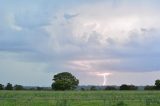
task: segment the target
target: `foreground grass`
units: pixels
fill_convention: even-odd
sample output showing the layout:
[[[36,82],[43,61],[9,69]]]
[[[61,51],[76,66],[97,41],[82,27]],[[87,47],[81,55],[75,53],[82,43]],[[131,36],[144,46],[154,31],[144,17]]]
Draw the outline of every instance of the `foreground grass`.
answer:
[[[160,106],[160,91],[66,91],[62,92],[58,91],[0,91],[0,106]]]

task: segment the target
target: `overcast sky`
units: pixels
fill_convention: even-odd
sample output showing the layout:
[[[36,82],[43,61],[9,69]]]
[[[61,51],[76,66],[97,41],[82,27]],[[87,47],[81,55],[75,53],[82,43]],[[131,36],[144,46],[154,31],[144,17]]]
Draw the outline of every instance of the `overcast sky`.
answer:
[[[160,12],[159,14],[160,6],[160,0],[82,0],[0,0],[0,83],[5,84],[9,82],[15,84],[39,86],[51,86],[53,75],[60,72],[70,72],[76,76],[80,81],[80,85],[103,85],[103,74],[110,73],[107,77],[106,85],[136,84],[135,85],[152,85],[156,79],[160,78]]]

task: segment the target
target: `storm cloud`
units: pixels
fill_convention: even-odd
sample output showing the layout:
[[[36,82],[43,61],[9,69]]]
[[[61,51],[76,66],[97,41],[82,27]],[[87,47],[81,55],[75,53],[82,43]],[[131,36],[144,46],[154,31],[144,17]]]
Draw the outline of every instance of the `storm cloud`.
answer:
[[[82,81],[81,84],[100,84],[101,82],[96,73],[112,73],[112,80],[108,83],[116,82],[116,75],[123,76],[123,78],[127,72],[133,75],[142,74],[142,79],[145,78],[142,73],[153,73],[152,78],[155,74],[152,72],[159,73],[160,69],[159,57],[160,51],[159,43],[160,37],[160,17],[158,4],[160,3],[158,0],[149,1],[151,0],[132,1],[120,0],[122,1],[114,0],[107,0],[109,1],[101,0],[97,1],[85,0],[78,1],[70,0],[67,1],[63,0],[55,0],[51,1],[49,0],[27,1],[3,1],[0,5],[0,55],[1,59],[0,72],[5,73],[0,75],[3,82],[8,82],[11,80],[14,82],[19,82],[28,85],[35,80],[41,85],[48,85],[52,81],[45,81],[51,79],[52,75],[59,72],[68,71],[73,73]],[[16,77],[21,75],[26,77],[32,73],[36,74],[30,76],[34,79],[28,82],[25,79],[17,78],[13,80]],[[12,72],[16,74],[11,77],[6,74]],[[128,81],[124,77],[123,82]],[[133,83],[139,84],[138,80]],[[83,79],[84,74],[87,79]],[[38,81],[40,80],[44,81],[44,83]],[[22,73],[27,73],[26,76]],[[24,68],[22,70],[21,64]],[[8,78],[5,80],[2,78]],[[120,84],[121,82],[116,83]]]

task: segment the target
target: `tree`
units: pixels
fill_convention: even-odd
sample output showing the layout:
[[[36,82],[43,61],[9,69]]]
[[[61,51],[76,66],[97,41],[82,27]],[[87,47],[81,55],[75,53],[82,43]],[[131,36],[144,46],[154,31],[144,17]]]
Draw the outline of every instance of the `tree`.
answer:
[[[4,89],[4,85],[0,84],[0,90],[3,90]]]
[[[108,86],[104,89],[107,90],[117,90],[116,87],[112,86]]]
[[[125,84],[123,84],[120,86],[120,90],[129,90],[129,86]]]
[[[24,89],[22,85],[15,85],[14,88],[16,90],[23,90]]]
[[[155,88],[155,86],[150,86],[148,85],[144,87],[144,90],[154,90]]]
[[[13,90],[13,88],[12,84],[8,83],[6,87],[5,86],[5,90]]]
[[[136,86],[132,85],[121,84],[123,85],[120,86],[120,90],[137,90],[138,88]]]
[[[155,81],[155,88],[158,90],[160,90],[160,80],[159,79]]]
[[[91,86],[90,89],[92,91],[94,91],[98,89],[94,86]]]
[[[52,84],[52,89],[57,90],[71,90],[75,89],[78,85],[79,84],[79,80],[77,79],[75,79],[77,78],[70,73],[68,72],[63,72],[55,75],[54,74],[53,80],[54,82]]]

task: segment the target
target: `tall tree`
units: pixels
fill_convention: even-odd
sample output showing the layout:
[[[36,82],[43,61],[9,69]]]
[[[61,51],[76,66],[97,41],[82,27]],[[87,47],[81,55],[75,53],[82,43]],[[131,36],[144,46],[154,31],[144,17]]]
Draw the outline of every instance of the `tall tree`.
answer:
[[[6,87],[5,86],[5,90],[13,90],[13,87],[11,83],[8,83]]]
[[[0,84],[0,90],[3,90],[4,89],[4,85],[2,84]]]
[[[70,73],[68,72],[64,72],[54,75],[53,80],[54,82],[52,84],[52,89],[57,90],[71,90],[75,89],[78,85],[79,84],[79,80],[74,76]]]
[[[158,78],[155,82],[155,86],[157,90],[160,90],[160,80]]]

